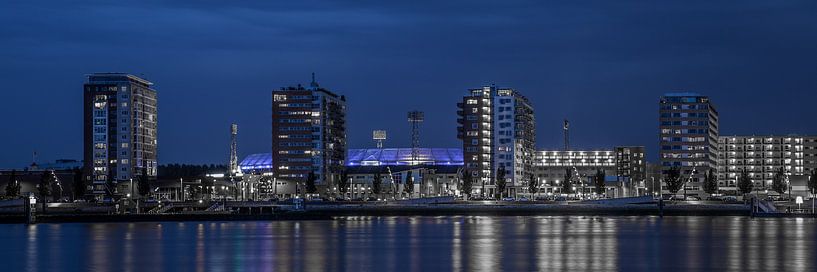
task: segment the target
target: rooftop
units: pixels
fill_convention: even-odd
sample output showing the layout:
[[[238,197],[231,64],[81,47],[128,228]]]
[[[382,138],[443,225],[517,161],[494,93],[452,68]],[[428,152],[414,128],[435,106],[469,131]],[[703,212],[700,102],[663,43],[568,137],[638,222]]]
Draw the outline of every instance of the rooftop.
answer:
[[[410,165],[414,164],[437,165],[464,165],[463,152],[461,148],[419,148],[418,162],[412,160],[412,148],[385,148],[383,149],[351,149],[348,151],[347,166],[370,165],[368,166],[389,165]]]

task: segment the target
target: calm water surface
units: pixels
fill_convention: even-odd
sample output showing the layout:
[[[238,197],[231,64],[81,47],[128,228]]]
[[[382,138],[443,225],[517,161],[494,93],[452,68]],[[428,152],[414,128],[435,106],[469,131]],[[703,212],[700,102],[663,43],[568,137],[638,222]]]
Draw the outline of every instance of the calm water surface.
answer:
[[[440,271],[456,270],[563,271],[817,271],[817,219],[752,219],[745,217],[618,217],[537,217],[347,217],[332,221],[135,223],[8,225],[0,225],[0,265],[3,271],[48,271],[71,270],[124,271]]]

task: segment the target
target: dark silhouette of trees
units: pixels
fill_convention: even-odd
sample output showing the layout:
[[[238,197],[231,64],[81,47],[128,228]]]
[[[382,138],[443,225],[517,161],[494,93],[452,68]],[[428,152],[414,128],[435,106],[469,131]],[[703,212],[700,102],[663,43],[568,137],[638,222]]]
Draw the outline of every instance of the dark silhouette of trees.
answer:
[[[75,168],[73,171],[73,184],[72,189],[75,200],[81,199],[85,196],[87,187],[85,181],[83,171],[79,168]]]
[[[783,167],[781,167],[776,170],[774,175],[773,178],[771,187],[773,188],[771,189],[781,195],[785,193],[787,189],[787,185],[784,181],[784,171]]]
[[[598,168],[597,172],[594,177],[594,186],[596,194],[601,195],[606,193],[605,183],[606,173],[606,172]]]
[[[50,197],[52,196],[52,187],[56,179],[54,173],[50,171],[44,171],[41,176],[41,180],[37,186],[38,194],[43,202],[48,202]]]
[[[564,180],[562,186],[562,193],[566,194],[570,194],[573,192],[572,187],[570,168],[566,168],[565,171]]]
[[[538,180],[536,179],[534,174],[531,174],[529,178],[528,189],[529,193],[532,195],[538,193],[539,187]]]
[[[506,175],[506,171],[504,167],[505,166],[499,166],[497,170],[496,179],[496,191],[497,199],[501,199],[505,194],[506,186],[507,186]]]
[[[713,194],[717,194],[719,191],[718,182],[717,184],[716,176],[714,172],[714,169],[709,169],[709,170],[706,175],[705,178],[703,186],[704,192],[711,195]]]
[[[312,172],[310,172],[307,177],[305,185],[305,189],[307,194],[313,194],[317,193],[317,189],[316,182],[317,178],[315,174]]]
[[[753,182],[750,177],[748,171],[745,169],[743,169],[740,175],[737,186],[739,191],[743,194],[748,194],[752,192],[753,188]]]
[[[344,197],[349,188],[348,189],[349,183],[348,172],[345,170],[341,172],[341,176],[339,181],[338,182],[338,189]]]
[[[665,172],[664,182],[668,191],[675,195],[682,188],[684,183],[680,173],[680,169],[677,167],[672,167]]]
[[[465,171],[462,176],[462,184],[460,189],[464,195],[465,194],[468,197],[470,197],[472,189],[473,183],[473,178],[471,173],[467,171]]]
[[[405,192],[409,195],[410,199],[412,195],[414,190],[414,179],[412,175],[412,171],[408,171],[406,177],[404,187],[404,192]]]
[[[382,187],[382,174],[379,170],[375,175],[373,179],[372,186],[372,193],[376,195],[378,195],[381,193]]]
[[[137,181],[137,187],[140,197],[145,197],[149,195],[150,193],[151,187],[149,178],[147,172],[147,168],[143,167],[140,175],[138,176]]]
[[[7,197],[14,198],[18,197],[20,193],[21,187],[20,183],[17,180],[16,175],[16,171],[12,170],[7,184],[6,185],[5,190],[5,194]]]

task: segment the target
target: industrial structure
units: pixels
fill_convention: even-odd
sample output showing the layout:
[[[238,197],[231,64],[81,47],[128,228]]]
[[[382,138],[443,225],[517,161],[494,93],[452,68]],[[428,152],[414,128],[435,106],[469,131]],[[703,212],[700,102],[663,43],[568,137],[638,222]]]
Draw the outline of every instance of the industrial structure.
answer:
[[[424,113],[420,111],[412,111],[408,113],[408,121],[411,126],[411,136],[412,144],[411,142],[412,152],[412,158],[413,164],[419,164],[420,133],[419,129],[420,123],[424,122]]]
[[[158,115],[156,90],[152,89],[153,83],[133,75],[122,73],[96,73],[88,75],[84,88],[84,175],[90,186],[89,194],[99,199],[106,195],[121,194],[116,186],[120,183],[130,187],[134,178],[144,175],[151,179],[156,178],[158,165],[157,158],[158,150],[157,133]],[[129,193],[134,188],[128,188]]]
[[[230,152],[228,168],[229,166],[229,176],[234,176],[242,172],[238,165],[237,145],[238,125],[236,124],[231,124],[230,129]]]

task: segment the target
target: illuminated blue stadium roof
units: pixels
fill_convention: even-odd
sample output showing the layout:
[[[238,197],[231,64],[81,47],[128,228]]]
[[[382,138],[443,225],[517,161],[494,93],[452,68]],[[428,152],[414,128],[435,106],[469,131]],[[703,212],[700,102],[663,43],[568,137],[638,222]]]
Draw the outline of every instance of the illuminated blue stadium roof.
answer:
[[[347,166],[366,166],[389,165],[412,165],[412,148],[385,148],[383,149],[349,149],[347,159]],[[418,163],[428,165],[464,165],[462,149],[456,148],[419,148]]]
[[[347,159],[347,166],[383,166],[412,165],[411,148],[386,148],[382,149],[352,149],[348,150]],[[456,148],[420,148],[418,164],[431,165],[464,165],[463,154],[462,149]],[[259,153],[249,155],[240,162],[239,166],[243,172],[260,171],[268,171],[272,170],[272,158],[271,153]]]
[[[272,170],[272,158],[271,153],[260,153],[258,154],[253,154],[249,155],[242,160],[239,164],[239,168],[244,172],[259,171]]]

